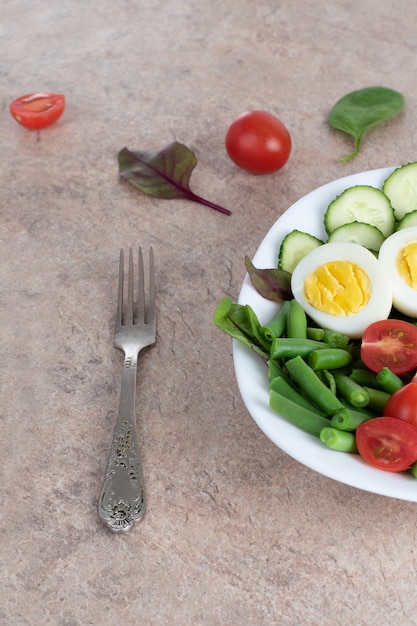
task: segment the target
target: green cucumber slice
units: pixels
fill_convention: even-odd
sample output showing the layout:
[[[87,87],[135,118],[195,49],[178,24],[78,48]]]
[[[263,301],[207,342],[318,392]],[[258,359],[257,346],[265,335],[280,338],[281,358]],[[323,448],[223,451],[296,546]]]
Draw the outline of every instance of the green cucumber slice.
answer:
[[[405,228],[417,226],[417,210],[415,210],[405,214],[403,218],[397,223],[396,230],[397,231]]]
[[[285,236],[280,247],[278,257],[278,268],[286,271],[292,273],[299,261],[307,255],[312,250],[323,244],[324,242],[318,238],[310,234],[295,229]]]
[[[417,162],[412,162],[395,169],[387,178],[384,182],[382,189],[386,196],[389,198],[395,214],[396,219],[399,221],[408,213],[417,210]]]
[[[394,231],[395,225],[395,218],[394,211],[388,198],[381,190],[371,186],[365,185],[356,185],[345,190],[330,203],[324,216],[324,225],[326,230],[329,235],[337,228],[345,224],[356,221],[369,224],[379,229],[386,238],[389,235]]]
[[[378,252],[382,244],[385,240],[383,233],[376,227],[366,223],[356,221],[351,223],[345,224],[335,229],[330,235],[328,240],[329,242],[342,241],[350,242],[359,244],[374,252]]]

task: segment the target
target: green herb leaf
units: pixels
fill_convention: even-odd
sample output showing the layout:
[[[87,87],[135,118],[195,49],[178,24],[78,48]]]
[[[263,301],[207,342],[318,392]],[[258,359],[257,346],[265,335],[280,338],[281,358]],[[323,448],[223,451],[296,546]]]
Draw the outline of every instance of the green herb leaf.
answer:
[[[245,258],[245,266],[249,275],[252,284],[259,294],[265,298],[277,302],[281,302],[292,298],[291,285],[291,274],[283,270],[275,268],[269,269],[257,269],[247,255]]]
[[[258,354],[265,360],[269,360],[269,349],[268,345],[262,338],[259,333],[260,323],[253,309],[248,305],[242,305],[233,303],[231,298],[226,297],[221,300],[214,313],[213,320],[216,326],[221,330],[233,338],[254,350]]]
[[[365,132],[374,126],[396,115],[403,109],[404,103],[404,98],[402,94],[398,92],[388,88],[376,86],[363,89],[349,93],[340,99],[333,107],[328,117],[328,121],[331,127],[353,136],[355,143],[355,147],[353,152],[339,159],[339,162],[344,162],[350,160],[358,154],[362,137]]]
[[[231,215],[230,211],[193,193],[189,186],[191,174],[197,164],[197,160],[194,153],[186,146],[178,142],[174,142],[161,150],[156,152],[130,151],[125,147],[118,153],[119,175],[148,195],[166,199],[183,198],[205,205],[227,215]]]

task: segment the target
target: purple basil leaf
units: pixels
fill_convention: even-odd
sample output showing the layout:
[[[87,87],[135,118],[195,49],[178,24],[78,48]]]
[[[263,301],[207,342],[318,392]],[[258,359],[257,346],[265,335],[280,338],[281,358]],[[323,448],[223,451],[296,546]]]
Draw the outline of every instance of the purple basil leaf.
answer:
[[[277,268],[267,269],[257,269],[247,255],[245,258],[245,265],[252,284],[259,294],[265,298],[277,302],[281,302],[292,298],[291,285],[291,274],[283,270]]]
[[[148,195],[166,199],[183,198],[202,204],[230,216],[230,211],[199,196],[192,192],[189,186],[190,175],[198,163],[194,153],[186,146],[178,142],[173,143],[156,152],[129,151],[126,147],[118,153],[119,175]]]

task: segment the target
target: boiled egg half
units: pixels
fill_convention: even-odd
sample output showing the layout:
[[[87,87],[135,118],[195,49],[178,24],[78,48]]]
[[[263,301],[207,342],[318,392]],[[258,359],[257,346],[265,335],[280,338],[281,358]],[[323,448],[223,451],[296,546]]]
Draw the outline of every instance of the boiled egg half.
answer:
[[[292,275],[291,286],[294,297],[301,305],[307,314],[313,320],[321,327],[336,331],[351,338],[360,338],[367,326],[373,322],[388,318],[392,305],[391,283],[385,277],[383,267],[371,252],[359,244],[347,242],[330,242],[322,245],[308,253],[296,266]]]
[[[392,287],[392,292],[393,304],[396,309],[405,314],[413,317],[417,317],[417,227],[410,227],[399,230],[388,237],[383,243],[380,249],[378,258],[380,263],[383,267],[387,278],[390,282]]]

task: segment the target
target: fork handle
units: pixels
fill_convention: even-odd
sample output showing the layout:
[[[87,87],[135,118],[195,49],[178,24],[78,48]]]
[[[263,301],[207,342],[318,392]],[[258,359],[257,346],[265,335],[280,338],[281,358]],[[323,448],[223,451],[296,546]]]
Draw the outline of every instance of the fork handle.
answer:
[[[146,508],[146,500],[141,462],[138,447],[135,410],[137,357],[130,358],[126,357],[124,361],[124,366],[122,376],[119,411],[101,491],[98,503],[98,513],[103,522],[114,532],[125,531],[142,518]]]

